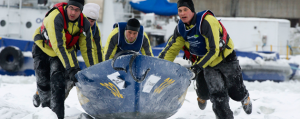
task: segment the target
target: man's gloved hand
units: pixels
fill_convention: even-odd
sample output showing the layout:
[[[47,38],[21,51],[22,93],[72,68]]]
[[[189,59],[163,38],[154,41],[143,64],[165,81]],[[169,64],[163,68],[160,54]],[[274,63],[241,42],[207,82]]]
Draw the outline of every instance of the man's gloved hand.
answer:
[[[198,75],[203,69],[203,68],[197,65],[193,65],[191,68],[191,70],[196,74],[194,75]]]
[[[69,77],[72,81],[77,82],[78,82],[78,81],[75,76],[75,74],[79,71],[81,70],[78,68],[71,68],[68,70],[69,76]]]

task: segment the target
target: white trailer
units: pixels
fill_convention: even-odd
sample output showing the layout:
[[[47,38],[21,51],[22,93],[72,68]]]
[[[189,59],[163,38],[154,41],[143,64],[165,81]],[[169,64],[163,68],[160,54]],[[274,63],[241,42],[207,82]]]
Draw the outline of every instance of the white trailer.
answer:
[[[290,21],[288,20],[282,19],[278,19],[256,18],[223,18],[219,17],[216,19],[221,20],[221,21],[227,30],[230,36],[234,42],[235,48],[236,49],[242,51],[272,51],[270,50],[277,52],[281,55],[283,55],[287,53],[287,49],[288,41],[290,38]]]

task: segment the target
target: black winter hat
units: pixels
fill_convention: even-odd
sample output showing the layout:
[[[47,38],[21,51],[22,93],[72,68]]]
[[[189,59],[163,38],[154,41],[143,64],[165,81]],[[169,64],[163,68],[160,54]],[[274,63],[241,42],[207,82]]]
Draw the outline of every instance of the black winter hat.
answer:
[[[140,27],[140,23],[137,19],[133,18],[131,19],[129,19],[127,23],[126,30],[139,31]]]
[[[178,0],[177,4],[177,8],[182,7],[180,6],[185,6],[189,8],[192,12],[195,12],[194,5],[192,0]]]
[[[83,10],[83,5],[84,7],[85,0],[69,0],[68,3],[68,5],[73,5],[78,7],[82,10],[81,11]]]

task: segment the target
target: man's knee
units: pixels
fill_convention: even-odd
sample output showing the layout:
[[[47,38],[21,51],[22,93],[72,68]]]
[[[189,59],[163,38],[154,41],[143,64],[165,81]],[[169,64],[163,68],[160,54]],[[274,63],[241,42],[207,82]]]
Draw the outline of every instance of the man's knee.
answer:
[[[64,74],[65,73],[65,69],[62,63],[61,62],[58,57],[54,57],[50,59],[50,73],[51,77],[55,75],[62,75],[60,76],[65,77]]]
[[[211,99],[216,100],[224,101],[229,100],[229,99],[228,95],[226,91],[221,91],[217,92],[211,94]]]

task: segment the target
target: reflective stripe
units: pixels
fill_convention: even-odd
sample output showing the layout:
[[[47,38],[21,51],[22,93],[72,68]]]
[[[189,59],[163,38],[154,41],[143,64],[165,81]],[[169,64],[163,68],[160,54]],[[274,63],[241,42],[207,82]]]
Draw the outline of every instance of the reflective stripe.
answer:
[[[78,61],[76,56],[77,56],[75,51],[74,49],[71,53],[72,59],[74,63],[76,68],[80,68],[79,67]]]
[[[117,49],[118,41],[118,28],[115,28],[110,34],[107,41],[105,45],[104,52],[104,59],[107,60],[111,58],[109,57],[112,57],[116,54],[113,54],[113,52],[115,53]]]

